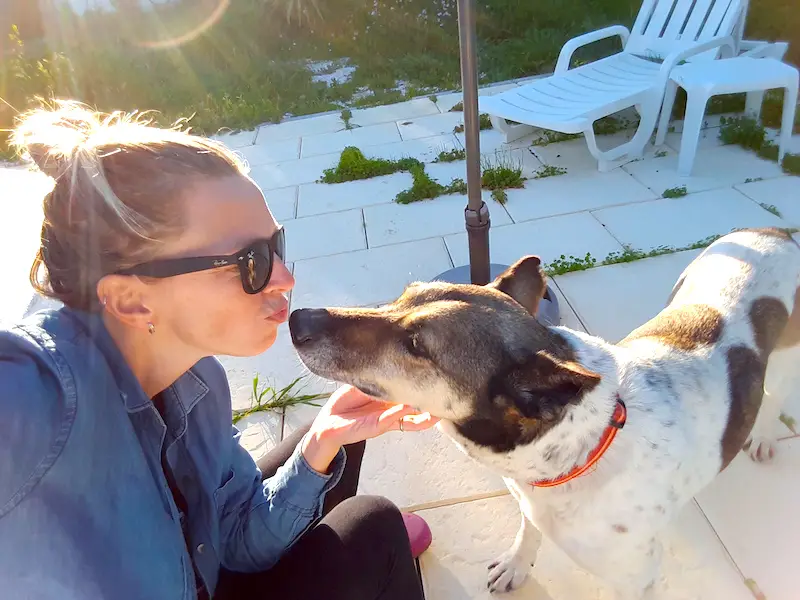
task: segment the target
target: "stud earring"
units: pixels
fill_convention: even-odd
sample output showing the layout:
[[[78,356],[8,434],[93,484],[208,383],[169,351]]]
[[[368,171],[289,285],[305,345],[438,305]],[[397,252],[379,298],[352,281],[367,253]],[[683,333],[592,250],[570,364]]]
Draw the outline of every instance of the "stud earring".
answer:
[[[155,332],[155,327],[153,323],[149,321],[148,326],[148,330],[150,334],[154,334]]]

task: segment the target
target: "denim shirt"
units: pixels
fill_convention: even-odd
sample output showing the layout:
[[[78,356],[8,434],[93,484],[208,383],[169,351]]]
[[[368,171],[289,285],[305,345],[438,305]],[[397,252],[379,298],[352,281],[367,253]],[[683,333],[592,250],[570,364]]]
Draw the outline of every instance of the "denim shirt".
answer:
[[[220,567],[241,572],[267,570],[320,515],[325,494],[340,479],[346,456],[340,451],[327,474],[316,473],[297,450],[275,475],[262,483],[257,465],[239,443],[240,432],[231,425],[231,397],[225,371],[214,357],[201,360],[164,392],[165,407],[163,419],[133,375],[98,316],[65,308],[40,312],[0,332],[0,596],[16,600],[94,600],[172,600],[197,598],[193,561],[205,589],[214,594]],[[179,513],[161,466],[162,444],[176,483],[188,506],[187,541],[182,532]]]

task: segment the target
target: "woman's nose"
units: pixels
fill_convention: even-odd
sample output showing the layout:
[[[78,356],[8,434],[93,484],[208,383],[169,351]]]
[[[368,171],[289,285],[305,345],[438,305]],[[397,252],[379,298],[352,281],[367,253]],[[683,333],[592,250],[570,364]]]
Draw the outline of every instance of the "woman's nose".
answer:
[[[276,293],[274,292],[284,293],[289,292],[294,286],[295,282],[294,278],[284,263],[275,256],[275,262],[269,283],[264,291],[268,293]]]

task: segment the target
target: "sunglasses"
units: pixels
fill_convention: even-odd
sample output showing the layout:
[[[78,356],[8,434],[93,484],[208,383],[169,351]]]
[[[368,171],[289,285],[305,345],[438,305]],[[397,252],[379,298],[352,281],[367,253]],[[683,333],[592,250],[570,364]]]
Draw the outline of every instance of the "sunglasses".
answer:
[[[285,257],[285,235],[283,227],[279,227],[272,237],[254,241],[243,249],[231,255],[208,256],[158,260],[140,264],[130,268],[117,271],[118,275],[134,275],[158,278],[165,278],[190,273],[236,265],[238,266],[244,291],[249,294],[260,293],[269,283],[275,262],[273,256],[277,256],[283,262]]]

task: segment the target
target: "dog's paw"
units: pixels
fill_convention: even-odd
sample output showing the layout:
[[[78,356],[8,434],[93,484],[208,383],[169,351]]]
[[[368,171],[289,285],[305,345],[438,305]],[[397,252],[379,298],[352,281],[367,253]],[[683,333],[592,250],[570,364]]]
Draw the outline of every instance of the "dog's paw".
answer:
[[[756,462],[770,462],[774,457],[776,448],[776,444],[775,440],[760,436],[756,436],[749,439],[745,445],[744,449],[752,460]]]
[[[509,592],[522,586],[529,576],[531,565],[521,556],[507,551],[488,567],[489,570],[487,586],[490,592]]]

